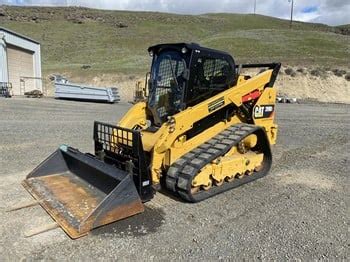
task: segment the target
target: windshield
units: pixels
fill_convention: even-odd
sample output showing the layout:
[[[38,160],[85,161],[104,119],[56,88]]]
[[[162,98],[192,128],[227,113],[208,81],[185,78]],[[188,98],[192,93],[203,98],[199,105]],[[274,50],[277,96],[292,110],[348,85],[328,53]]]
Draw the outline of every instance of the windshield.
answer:
[[[186,56],[179,52],[175,51],[164,51],[154,58],[151,73],[148,106],[151,110],[153,114],[155,124],[160,125],[166,120],[168,116],[172,115],[180,111],[182,102],[183,91],[185,86],[184,70],[187,68],[186,63]]]

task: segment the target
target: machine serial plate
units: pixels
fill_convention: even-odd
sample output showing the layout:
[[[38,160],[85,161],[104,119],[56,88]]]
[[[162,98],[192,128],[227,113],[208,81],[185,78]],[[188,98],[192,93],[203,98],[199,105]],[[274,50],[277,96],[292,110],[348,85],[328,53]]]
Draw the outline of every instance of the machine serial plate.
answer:
[[[211,112],[219,108],[224,105],[225,101],[224,103],[224,97],[222,97],[208,104],[208,111]]]

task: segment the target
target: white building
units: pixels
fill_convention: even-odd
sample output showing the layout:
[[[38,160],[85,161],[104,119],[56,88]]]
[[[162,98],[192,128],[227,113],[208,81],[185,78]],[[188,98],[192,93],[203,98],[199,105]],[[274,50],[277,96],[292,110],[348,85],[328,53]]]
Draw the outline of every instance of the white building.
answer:
[[[0,82],[11,83],[12,85],[12,91],[13,95],[22,95],[27,91],[35,90],[36,89],[42,91],[41,70],[41,64],[40,43],[32,39],[7,29],[0,27]]]

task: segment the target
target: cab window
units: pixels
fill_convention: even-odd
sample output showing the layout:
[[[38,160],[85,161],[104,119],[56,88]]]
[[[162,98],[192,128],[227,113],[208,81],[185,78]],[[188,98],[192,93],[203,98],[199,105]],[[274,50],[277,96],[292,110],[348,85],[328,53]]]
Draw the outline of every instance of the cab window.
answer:
[[[217,58],[209,57],[201,56],[203,57],[198,57],[193,65],[192,72],[192,85],[189,89],[187,94],[188,100],[188,104],[191,105],[196,104],[226,89],[230,86],[230,80],[232,79],[233,71],[230,66],[229,62],[222,58]]]

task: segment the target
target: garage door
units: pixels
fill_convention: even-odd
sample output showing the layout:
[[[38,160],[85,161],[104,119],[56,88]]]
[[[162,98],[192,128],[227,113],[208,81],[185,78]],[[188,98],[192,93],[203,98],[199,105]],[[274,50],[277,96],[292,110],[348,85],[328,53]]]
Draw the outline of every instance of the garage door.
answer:
[[[14,95],[21,95],[21,86],[20,77],[34,77],[34,67],[33,52],[22,49],[12,46],[7,46],[8,69],[9,77],[9,82],[11,82],[13,87],[13,91]],[[25,81],[25,91],[29,91],[34,89],[34,83],[31,79],[31,81]]]

